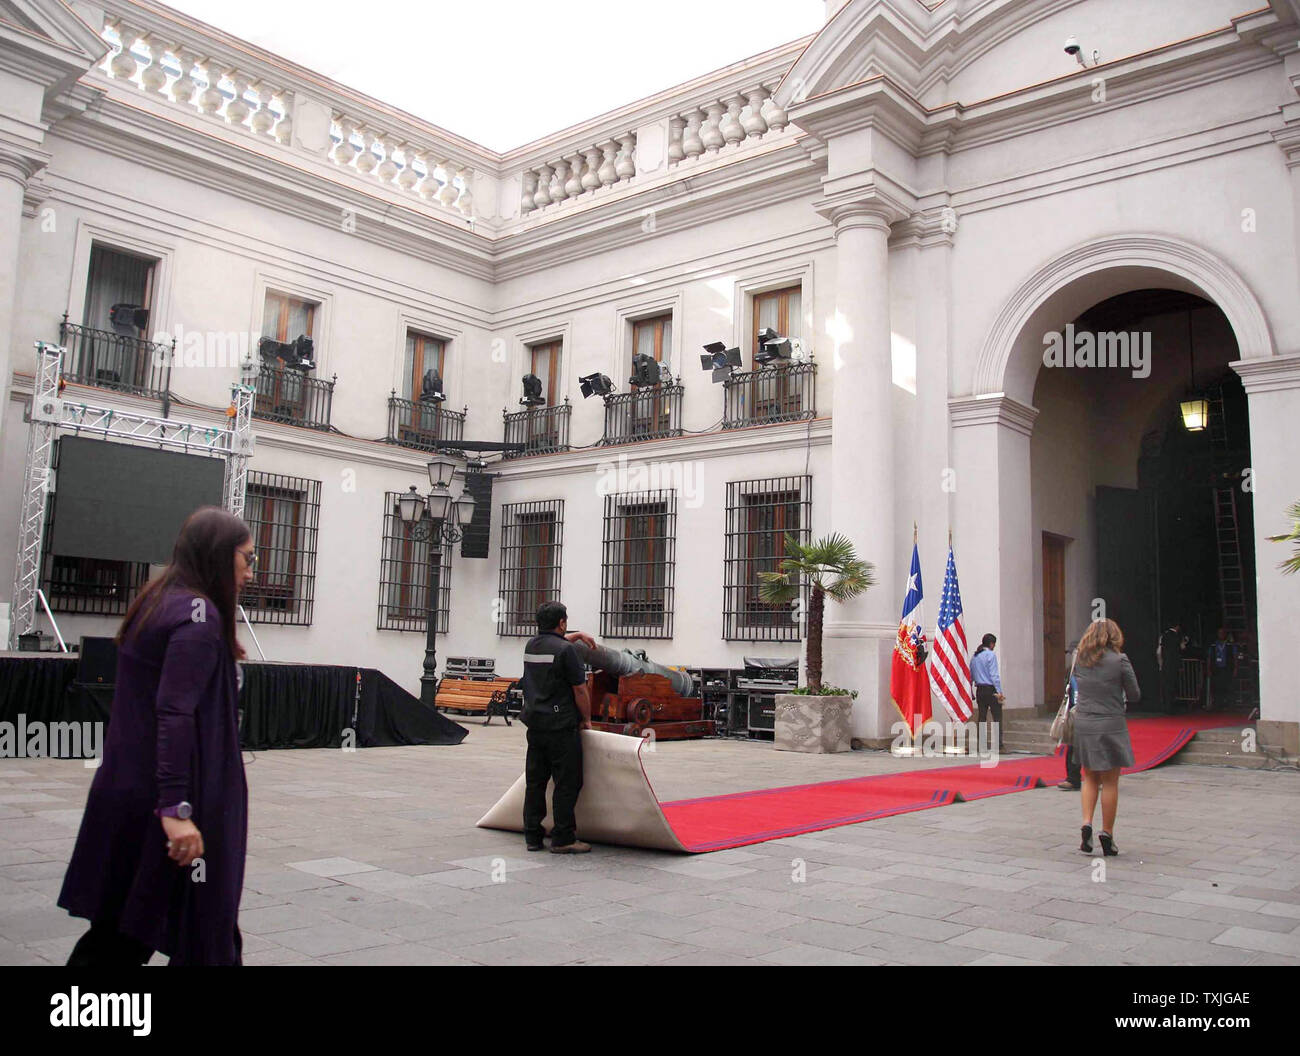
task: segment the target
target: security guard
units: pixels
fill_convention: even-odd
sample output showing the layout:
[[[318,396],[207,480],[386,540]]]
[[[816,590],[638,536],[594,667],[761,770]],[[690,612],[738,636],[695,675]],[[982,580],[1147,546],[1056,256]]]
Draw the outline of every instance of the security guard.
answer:
[[[529,851],[542,851],[544,834],[542,824],[547,812],[546,793],[549,781],[555,780],[552,808],[553,825],[551,854],[589,853],[591,846],[576,839],[575,807],[583,781],[580,730],[591,728],[589,699],[584,664],[571,643],[578,640],[594,648],[594,640],[580,632],[567,633],[567,608],[559,602],[546,602],[537,612],[538,634],[525,645],[523,685],[524,705],[521,719],[527,727],[526,787],[523,816],[526,845]]]

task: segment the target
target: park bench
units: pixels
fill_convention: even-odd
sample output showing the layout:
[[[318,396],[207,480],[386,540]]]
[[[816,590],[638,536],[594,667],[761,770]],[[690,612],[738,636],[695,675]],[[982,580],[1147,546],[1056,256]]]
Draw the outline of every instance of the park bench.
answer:
[[[466,714],[482,714],[486,716],[485,725],[490,724],[491,718],[498,715],[505,719],[507,726],[511,725],[507,707],[507,692],[519,680],[510,678],[473,679],[450,676],[444,676],[439,684],[436,696],[436,706],[443,711],[454,711]]]

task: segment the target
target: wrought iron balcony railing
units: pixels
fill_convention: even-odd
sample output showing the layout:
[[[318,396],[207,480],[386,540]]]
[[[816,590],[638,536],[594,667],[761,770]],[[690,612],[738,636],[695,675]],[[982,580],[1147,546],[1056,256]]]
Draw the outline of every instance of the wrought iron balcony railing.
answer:
[[[329,432],[333,392],[338,375],[328,382],[310,376],[305,371],[263,364],[257,376],[253,413],[255,418]]]
[[[795,363],[782,366],[765,367],[754,371],[733,373],[724,383],[725,393],[724,430],[814,418],[816,363]]]
[[[163,344],[70,323],[66,313],[60,325],[60,344],[68,351],[63,366],[63,376],[71,381],[147,397],[165,398],[169,385],[175,342]]]
[[[521,452],[507,453],[503,456],[508,459],[540,454],[558,453],[569,450],[569,428],[571,412],[571,406],[566,396],[564,404],[529,408],[514,413],[503,411],[506,443],[524,443],[525,449]]]
[[[657,385],[606,397],[603,445],[614,445],[646,440],[683,436],[682,421],[682,399],[684,388],[680,383]]]
[[[389,400],[388,442],[406,447],[424,451],[434,451],[447,441],[458,441],[463,439],[467,408],[459,412],[446,409],[441,403],[399,398],[394,393]]]

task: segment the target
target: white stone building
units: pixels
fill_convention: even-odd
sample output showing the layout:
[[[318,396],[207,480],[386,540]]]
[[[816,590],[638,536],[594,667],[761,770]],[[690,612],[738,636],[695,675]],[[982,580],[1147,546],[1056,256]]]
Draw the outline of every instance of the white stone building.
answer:
[[[440,655],[492,656],[507,674],[522,648],[520,615],[542,595],[559,593],[577,625],[676,665],[738,666],[743,655],[789,655],[799,648],[794,621],[754,604],[750,580],[780,528],[847,533],[877,570],[877,586],[855,603],[827,608],[827,680],[858,689],[856,735],[884,737],[894,719],[887,674],[915,521],[932,626],[952,531],[970,639],[996,632],[1009,707],[1049,704],[1063,679],[1065,650],[1103,603],[1124,627],[1152,695],[1155,635],[1173,617],[1208,635],[1224,621],[1257,636],[1263,740],[1297,751],[1300,585],[1279,573],[1286,506],[1300,498],[1293,423],[1300,410],[1300,2],[1268,0],[1244,14],[1236,0],[831,0],[822,31],[501,155],[153,2],[0,0],[0,562],[13,561],[38,340],[67,347],[65,399],[150,413],[222,426],[240,356],[261,338],[314,340],[314,372],[262,373],[246,510],[263,549],[261,586],[250,607],[269,658],[375,666],[414,690],[423,652],[420,552],[398,536],[392,496],[420,484],[434,429],[500,442],[503,408],[518,414],[522,375],[538,373],[553,411],[533,416],[529,455],[496,463],[487,558],[453,556]],[[43,579],[66,637],[107,632],[144,567],[46,556]],[[630,408],[579,396],[579,377],[604,372],[623,394],[637,349],[657,357],[680,384]],[[1132,334],[1128,367],[1045,366],[1051,334]],[[109,304],[147,307],[148,323],[127,359],[104,360]],[[812,362],[754,370],[756,331],[767,325],[801,341]],[[743,352],[742,378],[714,385],[696,356],[716,340]],[[437,362],[448,398],[440,415],[420,408],[418,377]],[[1188,394],[1210,400],[1211,429],[1188,435],[1177,410]],[[1214,519],[1214,473],[1242,531],[1234,552]],[[1245,581],[1220,583],[1234,560]]]

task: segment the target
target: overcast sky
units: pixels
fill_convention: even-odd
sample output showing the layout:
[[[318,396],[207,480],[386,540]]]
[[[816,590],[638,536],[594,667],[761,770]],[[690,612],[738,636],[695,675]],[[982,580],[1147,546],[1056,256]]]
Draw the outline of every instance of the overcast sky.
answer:
[[[172,7],[492,149],[502,152],[817,30],[824,22],[824,0],[605,0],[442,0],[417,5],[405,0],[166,0]]]

